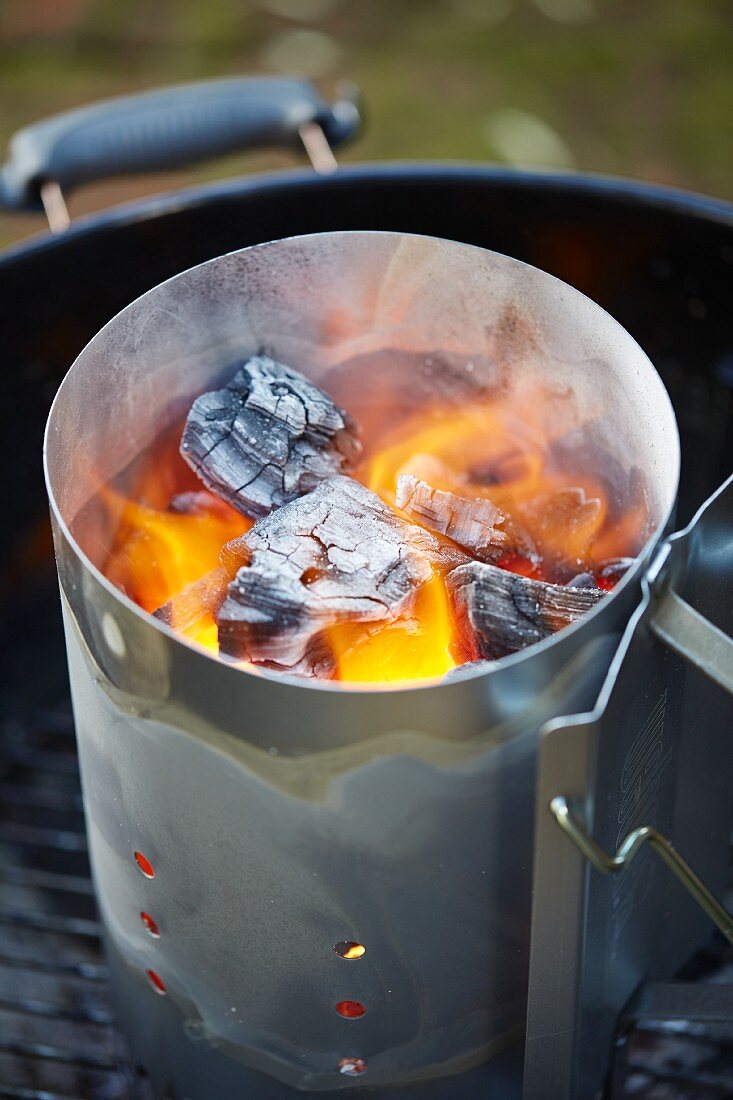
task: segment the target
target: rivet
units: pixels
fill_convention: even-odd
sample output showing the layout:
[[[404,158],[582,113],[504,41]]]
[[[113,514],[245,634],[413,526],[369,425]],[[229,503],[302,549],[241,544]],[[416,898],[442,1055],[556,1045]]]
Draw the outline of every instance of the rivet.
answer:
[[[126,653],[126,645],[117,621],[109,612],[105,612],[102,618],[102,630],[104,638],[109,648],[114,655],[121,659],[125,657]]]

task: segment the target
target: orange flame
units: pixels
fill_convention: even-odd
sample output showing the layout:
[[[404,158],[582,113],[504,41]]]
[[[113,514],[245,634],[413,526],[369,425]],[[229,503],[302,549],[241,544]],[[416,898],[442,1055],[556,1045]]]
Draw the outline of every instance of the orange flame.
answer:
[[[457,405],[443,405],[412,412],[375,440],[355,476],[394,508],[398,476],[409,473],[433,487],[470,498],[487,498],[503,511],[525,540],[498,562],[513,572],[548,580],[567,579],[574,571],[593,570],[607,558],[636,554],[641,544],[647,515],[643,502],[619,511],[600,475],[585,468],[569,473],[553,453],[554,434],[538,401],[521,408],[521,413],[498,400],[485,400]],[[192,476],[177,454],[177,434],[168,435],[166,447],[144,457],[141,474],[129,498],[107,490],[107,502],[121,509],[121,519],[105,570],[107,577],[143,608],[151,613],[218,566],[221,546],[253,526],[247,519],[210,494],[202,493],[182,511],[171,507],[176,494],[192,489]],[[417,592],[410,610],[399,620],[387,623],[338,625],[326,633],[335,663],[334,678],[344,683],[406,682],[438,678],[460,662],[448,598],[440,570],[434,569],[431,579]],[[180,633],[214,652],[218,652],[217,626],[209,613]]]
[[[109,580],[146,611],[153,612],[205,574],[216,568],[222,544],[242,534],[253,524],[216,497],[201,493],[198,512],[182,513],[157,508],[128,499],[122,501],[121,519],[110,555],[104,571]],[[206,615],[182,634],[218,654],[218,631],[212,615]],[[108,503],[112,504],[113,493],[107,489]]]
[[[328,634],[328,641],[336,662],[336,679],[346,682],[388,682],[433,679],[442,676],[457,664],[450,651],[453,631],[450,611],[445,587],[439,573],[435,570],[430,580],[419,589],[409,615],[390,623],[361,627],[357,624],[335,627]]]
[[[607,521],[607,492],[600,480],[581,470],[569,477],[567,472],[551,463],[552,441],[530,406],[520,421],[515,411],[495,401],[454,408],[438,407],[414,417],[387,438],[377,452],[367,458],[357,476],[389,503],[394,504],[398,477],[408,473],[437,488],[471,498],[488,498],[526,532],[545,567],[543,574],[552,579],[553,566],[588,567],[615,554],[627,553],[644,520],[641,514],[626,517],[625,531],[617,538],[606,532],[602,544],[596,545]],[[627,550],[614,549],[623,543]]]

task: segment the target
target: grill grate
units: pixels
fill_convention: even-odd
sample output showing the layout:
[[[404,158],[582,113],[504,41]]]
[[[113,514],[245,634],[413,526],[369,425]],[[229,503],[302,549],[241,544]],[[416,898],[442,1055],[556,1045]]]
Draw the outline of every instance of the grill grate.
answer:
[[[134,1079],[126,1064],[124,1042],[114,1026],[88,862],[72,722],[67,711],[45,715],[43,722],[28,728],[12,722],[5,727],[0,758],[0,1097],[28,1100],[129,1100],[149,1096],[143,1081]]]
[[[89,868],[72,721],[67,711],[57,711],[30,727],[8,722],[0,746],[0,1100],[153,1100],[143,1075],[128,1069],[124,1041],[114,1025]],[[623,1030],[616,1049],[611,1093],[613,1100],[634,1096],[638,1100],[722,1100],[733,1096],[733,1024],[658,1021],[640,1016]],[[733,982],[733,948],[721,943],[698,957],[682,977],[689,982]]]
[[[720,936],[707,950],[699,952],[673,983],[651,984],[641,990],[621,1024],[615,1052],[611,1100],[634,1097],[650,1100],[687,1100],[692,1097],[710,1100],[729,1100],[733,1095],[733,1018],[731,1011],[733,984],[733,947]]]

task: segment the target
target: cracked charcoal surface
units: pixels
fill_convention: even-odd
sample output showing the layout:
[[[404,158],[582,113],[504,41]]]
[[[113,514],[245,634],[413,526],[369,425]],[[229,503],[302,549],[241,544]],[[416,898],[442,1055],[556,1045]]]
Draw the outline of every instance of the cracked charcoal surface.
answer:
[[[495,561],[512,545],[507,518],[501,510],[488,499],[467,499],[450,492],[432,488],[429,484],[410,475],[400,475],[397,484],[396,505],[418,523],[439,534],[444,535],[479,559],[485,561]]]
[[[441,547],[431,534],[397,517],[375,494],[351,479],[340,476],[319,484],[312,492],[272,513],[227,547],[221,561],[235,562],[238,554],[249,554],[250,565],[239,569],[216,616],[222,653],[287,670],[323,674],[323,630],[342,622],[372,622],[393,620],[408,610],[419,587],[432,576],[432,563],[441,560]]]
[[[445,580],[456,618],[460,640],[467,660],[497,659],[537,642],[575,621],[593,607],[606,594],[598,588],[561,586],[513,574],[488,563],[473,562],[453,570]]]
[[[361,452],[357,426],[348,414],[336,406],[329,396],[296,371],[262,355],[247,360],[224,389],[204,393],[192,404],[181,441],[181,454],[207,487],[245,515],[256,519],[308,492],[326,478],[346,472],[357,462]]]

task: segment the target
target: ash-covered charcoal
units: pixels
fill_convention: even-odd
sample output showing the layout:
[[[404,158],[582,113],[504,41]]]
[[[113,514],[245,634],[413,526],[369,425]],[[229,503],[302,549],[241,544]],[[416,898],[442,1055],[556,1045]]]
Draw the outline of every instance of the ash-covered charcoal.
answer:
[[[506,515],[489,500],[484,498],[468,499],[451,492],[432,488],[429,484],[410,475],[400,475],[397,482],[396,505],[418,523],[437,533],[445,536],[477,558],[483,561],[497,561],[512,544]]]
[[[250,554],[250,565],[239,569],[216,616],[221,651],[227,655],[302,673],[315,654],[322,665],[322,633],[339,622],[372,622],[393,620],[407,611],[419,587],[432,576],[432,562],[441,557],[438,542],[427,532],[400,519],[374,493],[347,477],[336,477],[322,483],[310,493],[272,513],[228,547],[238,554],[246,546]]]
[[[488,563],[473,562],[454,570],[448,575],[446,583],[458,626],[459,637],[467,660],[496,659],[526,647],[569,625],[592,608],[606,594],[598,588],[562,586],[514,574]]]
[[[321,480],[351,470],[361,453],[357,426],[348,414],[336,406],[329,396],[296,371],[262,355],[247,360],[224,389],[203,394],[192,405],[181,440],[181,454],[207,486],[243,514],[256,519],[312,490]]]
[[[226,518],[232,514],[227,504],[212,493],[205,491],[188,491],[175,495],[170,502],[168,510],[176,514],[198,516],[202,517],[211,516]]]
[[[593,576],[590,572],[584,571],[574,576],[566,583],[566,587],[581,588],[597,588],[596,582]]]
[[[634,563],[635,558],[629,557],[616,557],[618,558],[608,559],[601,563],[597,570],[599,578],[614,583],[621,579],[628,570]]]

